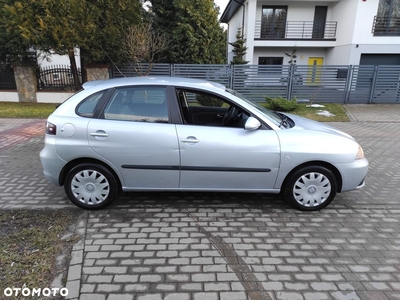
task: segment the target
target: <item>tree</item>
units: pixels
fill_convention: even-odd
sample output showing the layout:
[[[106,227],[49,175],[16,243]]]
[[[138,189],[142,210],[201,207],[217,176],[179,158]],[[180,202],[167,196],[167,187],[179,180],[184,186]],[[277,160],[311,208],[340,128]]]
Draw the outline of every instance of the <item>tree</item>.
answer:
[[[88,43],[88,47],[83,49],[83,60],[89,63],[94,62],[110,62],[110,58],[114,63],[121,64],[126,63],[130,58],[123,48],[123,42],[126,36],[127,28],[142,23],[145,12],[142,6],[141,0],[85,0],[91,7],[96,14],[95,33]]]
[[[133,63],[136,73],[141,76],[148,75],[154,64],[156,55],[166,50],[169,44],[166,36],[162,33],[154,31],[152,25],[152,21],[128,27],[125,42],[123,46],[131,62]],[[147,65],[144,69],[141,67],[143,63],[147,63]],[[162,59],[159,55],[159,60],[163,60]]]
[[[10,6],[14,4],[15,0],[0,0],[0,60],[3,61],[7,60],[13,63],[28,64],[33,64],[31,53],[33,49],[33,45],[32,41],[25,39],[22,34],[22,30],[19,28],[18,23],[19,19],[10,18],[10,14],[8,12]],[[28,9],[26,19],[33,14]],[[24,4],[20,2],[19,5],[21,6]],[[33,61],[36,63],[36,60]]]
[[[2,0],[1,7],[0,32],[5,32],[5,36],[0,36],[0,41],[5,43],[4,49],[14,57],[20,57],[22,52],[31,46],[46,53],[53,53],[70,56],[71,70],[77,87],[79,83],[75,60],[74,49],[79,47],[81,51],[81,56],[85,63],[96,62],[108,62],[111,56],[116,61],[126,61],[127,55],[122,51],[121,43],[125,35],[126,28],[141,21],[142,8],[140,0],[20,0]],[[7,41],[7,36],[14,37],[14,40]]]
[[[232,52],[234,53],[233,60],[229,63],[234,64],[246,64],[249,62],[244,60],[244,58],[246,54],[247,48],[247,47],[243,45],[245,44],[245,40],[243,39],[242,28],[238,28],[238,30],[236,36],[236,40],[235,42],[229,43],[233,48]]]
[[[212,0],[192,1],[194,0],[150,0],[151,4],[151,12],[154,22],[156,30],[165,34],[170,42],[168,49],[162,54],[169,63],[215,64],[225,63],[226,59],[226,34],[220,25],[218,19],[218,14],[219,10]]]
[[[291,50],[293,51],[289,53],[285,53],[285,54],[289,59],[288,63],[293,66],[294,65],[296,65],[297,61],[297,48],[296,46]]]

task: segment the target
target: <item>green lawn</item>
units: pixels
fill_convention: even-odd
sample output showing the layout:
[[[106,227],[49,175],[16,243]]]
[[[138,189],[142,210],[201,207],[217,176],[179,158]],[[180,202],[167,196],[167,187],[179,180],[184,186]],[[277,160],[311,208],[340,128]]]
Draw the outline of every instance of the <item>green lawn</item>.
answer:
[[[322,104],[326,107],[322,108],[316,108],[306,107],[306,104],[299,104],[298,108],[290,113],[302,116],[311,119],[318,121],[325,122],[349,122],[350,120],[345,110],[341,104],[334,104],[330,103],[328,104]],[[318,110],[325,110],[336,116],[329,117],[325,116],[317,115]]]
[[[0,118],[25,118],[44,119],[48,117],[55,109],[58,104],[50,103],[30,103],[8,102],[0,102]]]
[[[55,109],[58,104],[38,103],[26,103],[4,102],[0,102],[0,118],[35,118],[44,119],[48,117]],[[338,104],[333,104],[324,104],[325,108],[307,108],[305,104],[300,104],[296,110],[291,112],[291,113],[315,120],[325,122],[348,122],[349,119],[342,105]],[[322,116],[317,115],[318,110],[326,110],[335,115],[334,117],[330,117]]]
[[[8,287],[22,288],[25,286],[29,288],[49,288],[52,282],[57,275],[56,261],[56,257],[63,253],[68,256],[71,251],[71,247],[81,238],[73,233],[67,234],[67,230],[70,225],[76,224],[79,215],[82,211],[65,209],[61,210],[47,210],[4,210],[0,211],[0,291],[2,293]],[[62,278],[63,282],[65,284],[66,278]],[[23,298],[19,297],[14,298],[10,297],[10,299]]]

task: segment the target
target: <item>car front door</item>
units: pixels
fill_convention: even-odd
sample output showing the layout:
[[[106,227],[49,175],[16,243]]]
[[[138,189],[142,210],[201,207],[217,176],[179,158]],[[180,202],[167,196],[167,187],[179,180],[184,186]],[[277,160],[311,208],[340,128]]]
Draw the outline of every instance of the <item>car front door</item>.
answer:
[[[113,165],[123,177],[122,186],[127,189],[176,189],[179,185],[179,166],[180,162],[179,151],[179,146],[177,141],[175,125],[169,123],[169,115],[167,91],[167,87],[146,86],[142,87],[128,87],[116,89],[105,108],[102,118],[91,120],[88,125],[87,134],[90,146],[95,152]]]
[[[196,124],[192,120],[192,124],[176,124],[181,160],[181,169],[180,188],[188,190],[192,189],[229,190],[272,190],[277,177],[280,160],[280,147],[278,138],[275,132],[266,128],[260,128],[256,130],[245,130],[243,126],[235,127],[222,126],[222,120],[219,125],[212,124],[210,125]],[[184,91],[188,100],[189,115],[191,106],[197,108],[202,104],[195,99],[203,99],[204,95],[198,97],[195,91]],[[221,113],[221,107],[229,106],[228,103],[219,103],[215,113],[217,118]]]

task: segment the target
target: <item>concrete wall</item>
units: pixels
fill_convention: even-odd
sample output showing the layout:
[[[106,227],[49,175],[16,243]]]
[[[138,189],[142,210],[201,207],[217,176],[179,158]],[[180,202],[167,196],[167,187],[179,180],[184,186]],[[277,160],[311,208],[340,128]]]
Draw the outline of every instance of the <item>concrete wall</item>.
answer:
[[[37,102],[40,103],[61,103],[74,94],[75,93],[57,92],[49,92],[45,91],[47,92],[37,92],[36,94]],[[18,95],[17,91],[0,91],[0,102],[19,102]]]
[[[23,98],[21,98],[21,94],[26,94],[29,87],[29,95],[34,101],[29,102],[52,103],[62,103],[67,99],[74,94],[74,92],[54,91],[38,91],[36,87],[36,79],[34,73],[29,76],[27,76],[29,69],[25,68],[16,68],[16,76],[17,85],[20,91],[16,91],[0,90],[0,102],[22,102],[28,97],[23,95]],[[104,65],[93,65],[87,68],[88,78],[90,80],[98,80],[109,79],[109,73],[108,66]],[[22,80],[22,84],[17,82]]]

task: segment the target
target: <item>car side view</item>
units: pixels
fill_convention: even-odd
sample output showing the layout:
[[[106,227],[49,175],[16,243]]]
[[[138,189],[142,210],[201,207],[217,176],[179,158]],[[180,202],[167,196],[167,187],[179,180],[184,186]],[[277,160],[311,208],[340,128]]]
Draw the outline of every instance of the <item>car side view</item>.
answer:
[[[58,107],[47,119],[44,147],[39,154],[46,178],[55,185],[63,186],[68,197],[74,204],[85,209],[102,209],[114,201],[122,191],[213,191],[281,193],[290,205],[298,209],[312,211],[324,208],[335,198],[336,193],[349,191],[362,187],[368,170],[368,162],[359,144],[349,135],[325,124],[289,114],[270,111],[220,84],[201,80],[171,77],[138,77],[85,82],[81,90]]]

